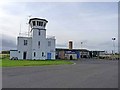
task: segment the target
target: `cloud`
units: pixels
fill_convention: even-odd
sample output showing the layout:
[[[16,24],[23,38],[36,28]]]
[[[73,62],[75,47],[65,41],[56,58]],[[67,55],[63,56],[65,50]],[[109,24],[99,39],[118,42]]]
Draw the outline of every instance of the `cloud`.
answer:
[[[91,49],[99,49],[103,50],[104,49],[111,50],[111,38],[114,37],[118,37],[118,27],[117,20],[118,16],[117,9],[117,3],[67,3],[63,2],[59,3],[52,3],[34,2],[30,2],[32,3],[26,2],[20,3],[16,2],[18,3],[13,3],[5,5],[0,8],[0,30],[2,30],[2,34],[4,34],[15,38],[11,38],[11,40],[16,38],[18,35],[20,31],[20,23],[21,25],[21,32],[27,32],[28,30],[28,28],[26,24],[28,20],[28,15],[32,15],[32,17],[36,17],[45,18],[48,20],[47,29],[47,34],[50,35],[54,35],[56,38],[56,46],[61,47],[67,47],[68,45],[68,41],[71,40],[74,42],[74,48],[81,48],[80,43],[82,40],[83,42],[84,48]],[[4,40],[6,44],[9,43],[8,41]],[[12,44],[11,48],[13,46]]]
[[[67,48],[67,45],[65,44],[57,44],[56,47],[59,48]]]
[[[0,50],[7,50],[16,49],[16,42],[15,44],[16,40],[15,42],[16,39],[13,37],[3,34],[2,35],[2,39],[1,43],[2,41],[2,46],[0,46],[1,47]]]

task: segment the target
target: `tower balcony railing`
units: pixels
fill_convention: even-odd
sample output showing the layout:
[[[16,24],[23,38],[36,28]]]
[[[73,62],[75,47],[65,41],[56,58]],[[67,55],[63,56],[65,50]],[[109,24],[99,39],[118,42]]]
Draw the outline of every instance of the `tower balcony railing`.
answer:
[[[19,36],[22,37],[30,37],[33,36],[29,34],[31,33],[25,32],[23,33],[19,33]]]
[[[46,38],[49,39],[55,39],[55,36],[46,35]]]

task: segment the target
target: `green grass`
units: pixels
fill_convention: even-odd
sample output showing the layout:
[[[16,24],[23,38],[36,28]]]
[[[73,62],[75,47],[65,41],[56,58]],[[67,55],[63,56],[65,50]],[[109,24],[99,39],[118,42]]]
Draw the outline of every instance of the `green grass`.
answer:
[[[50,65],[59,65],[63,64],[61,65],[66,64],[74,64],[72,62],[63,60],[9,60],[9,57],[3,57],[5,58],[1,58],[0,61],[0,68],[1,66],[4,67],[10,67],[23,66],[37,66]]]

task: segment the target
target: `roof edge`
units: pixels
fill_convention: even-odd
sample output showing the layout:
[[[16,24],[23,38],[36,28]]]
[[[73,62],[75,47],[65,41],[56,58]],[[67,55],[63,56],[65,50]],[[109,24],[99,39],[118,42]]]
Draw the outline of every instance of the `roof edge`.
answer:
[[[45,23],[49,22],[45,19],[37,18],[33,18],[29,19],[29,25],[31,21],[34,20],[42,20],[47,22]]]

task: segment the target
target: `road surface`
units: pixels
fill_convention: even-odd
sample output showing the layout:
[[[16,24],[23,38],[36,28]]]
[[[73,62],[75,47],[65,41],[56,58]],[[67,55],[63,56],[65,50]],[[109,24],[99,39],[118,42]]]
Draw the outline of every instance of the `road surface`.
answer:
[[[82,59],[84,60],[72,61],[73,62],[77,63],[73,65],[60,65],[44,66],[40,66],[16,67],[6,67],[2,68],[2,78],[3,76],[2,84],[3,88],[117,88],[118,86],[118,61],[116,60],[102,60]]]

